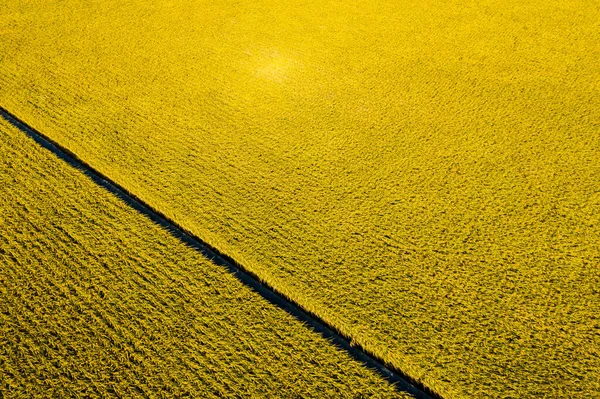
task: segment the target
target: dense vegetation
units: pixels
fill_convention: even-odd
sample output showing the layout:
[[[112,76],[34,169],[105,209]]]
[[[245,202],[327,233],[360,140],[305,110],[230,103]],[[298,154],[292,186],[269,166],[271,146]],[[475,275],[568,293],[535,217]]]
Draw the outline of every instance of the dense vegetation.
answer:
[[[276,308],[228,274],[96,185],[80,172],[70,167],[0,119],[0,274],[0,397],[184,397],[354,397],[407,397],[394,391],[392,386],[311,331],[281,309]]]
[[[229,255],[306,308],[310,309],[377,355],[449,398],[494,397],[592,397],[600,391],[600,54],[600,13],[597,2],[584,0],[481,1],[311,0],[210,1],[198,0],[151,1],[12,1],[0,7],[0,104],[74,152],[169,217]]]

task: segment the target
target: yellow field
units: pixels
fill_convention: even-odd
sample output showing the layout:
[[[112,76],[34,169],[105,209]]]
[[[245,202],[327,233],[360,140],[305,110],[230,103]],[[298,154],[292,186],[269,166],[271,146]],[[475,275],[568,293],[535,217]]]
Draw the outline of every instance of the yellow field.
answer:
[[[0,104],[186,228],[241,263],[281,292],[336,327],[365,348],[447,398],[600,397],[600,10],[596,1],[551,0],[466,2],[433,0],[397,1],[270,0],[218,1],[48,1],[0,0]]]
[[[275,307],[225,272],[96,185],[80,172],[68,166],[0,119],[0,238],[0,392],[2,397],[180,397],[187,395],[194,397],[408,397],[393,390],[392,386],[308,329],[284,311]]]

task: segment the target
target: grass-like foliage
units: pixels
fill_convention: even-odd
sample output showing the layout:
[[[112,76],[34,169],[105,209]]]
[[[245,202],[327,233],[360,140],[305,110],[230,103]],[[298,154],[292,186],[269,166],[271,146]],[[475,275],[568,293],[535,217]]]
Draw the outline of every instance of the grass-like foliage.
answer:
[[[474,2],[451,0],[307,0],[35,1],[13,0],[0,6],[0,104],[189,230],[216,247],[386,361],[448,398],[594,397],[600,392],[600,80],[600,12],[596,0],[486,0]]]
[[[395,391],[392,386],[282,310],[272,305],[227,273],[96,185],[79,171],[68,166],[11,126],[0,120],[0,320],[0,390],[2,398],[23,397],[307,397],[408,397]]]

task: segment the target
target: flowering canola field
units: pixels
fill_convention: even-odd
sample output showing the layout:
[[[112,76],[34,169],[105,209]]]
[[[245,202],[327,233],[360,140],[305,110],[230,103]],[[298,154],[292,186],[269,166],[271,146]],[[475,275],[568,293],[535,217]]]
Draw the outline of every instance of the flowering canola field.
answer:
[[[446,398],[597,397],[600,387],[600,8],[595,0],[551,1],[329,0],[294,2],[286,0],[36,1],[0,1],[0,104],[184,227],[228,255],[306,309],[315,313],[366,349]]]

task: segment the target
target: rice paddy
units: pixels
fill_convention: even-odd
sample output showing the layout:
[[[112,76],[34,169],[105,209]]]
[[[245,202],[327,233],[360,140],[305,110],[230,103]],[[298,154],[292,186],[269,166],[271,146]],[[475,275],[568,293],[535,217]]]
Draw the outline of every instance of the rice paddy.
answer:
[[[0,120],[0,175],[2,210],[0,222],[0,364],[2,375],[0,387],[3,397],[183,397],[405,397],[384,380],[308,329],[284,311],[267,302],[224,271],[93,183],[90,179],[41,148],[21,132]]]
[[[222,251],[299,305],[324,320],[376,356],[446,398],[600,397],[600,58],[600,10],[596,2],[555,0],[462,2],[431,0],[401,1],[191,1],[13,1],[0,3],[0,105],[41,131],[190,232]]]

